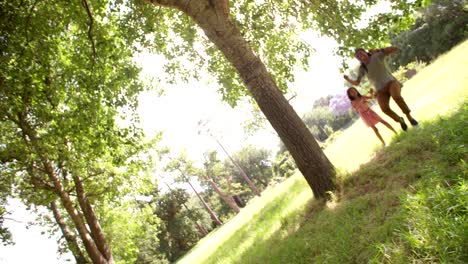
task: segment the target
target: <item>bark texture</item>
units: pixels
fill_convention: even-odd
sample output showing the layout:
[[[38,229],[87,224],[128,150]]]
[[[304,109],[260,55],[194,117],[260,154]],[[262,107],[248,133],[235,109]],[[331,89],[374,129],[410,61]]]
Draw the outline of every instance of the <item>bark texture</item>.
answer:
[[[90,222],[86,222],[83,215],[88,219],[89,214],[77,210],[74,205],[74,199],[71,198],[69,193],[65,189],[57,170],[52,161],[47,158],[47,154],[41,149],[38,138],[36,137],[37,133],[31,127],[24,115],[25,114],[19,113],[17,122],[23,133],[23,138],[32,148],[41,160],[42,170],[48,178],[52,190],[58,197],[62,205],[66,211],[75,227],[88,255],[94,264],[112,264],[114,263],[112,255],[110,251],[106,252],[100,250],[98,245],[102,246],[104,245],[108,248],[107,243],[103,235],[97,239],[91,236],[91,232],[87,229],[89,225],[92,229],[96,227],[96,223]],[[84,192],[83,186],[75,188],[81,188],[81,194],[77,193],[79,204],[84,203],[80,197],[83,198]],[[87,208],[89,213],[90,208],[92,212],[91,206],[88,201]],[[97,217],[93,219],[97,222]]]
[[[77,238],[75,234],[67,225],[60,211],[58,206],[57,201],[52,201],[50,205],[50,207],[53,213],[54,217],[62,232],[63,236],[65,239],[70,250],[75,258],[77,264],[85,264],[89,263],[85,257],[84,257],[83,253],[80,248],[79,245]]]

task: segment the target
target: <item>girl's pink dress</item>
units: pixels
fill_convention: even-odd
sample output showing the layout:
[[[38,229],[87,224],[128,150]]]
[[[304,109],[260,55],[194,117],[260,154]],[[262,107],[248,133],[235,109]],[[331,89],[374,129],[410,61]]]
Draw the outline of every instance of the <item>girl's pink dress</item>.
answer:
[[[367,98],[363,96],[352,101],[351,102],[353,108],[358,112],[365,124],[369,127],[371,127],[380,122],[384,120],[368,106]]]

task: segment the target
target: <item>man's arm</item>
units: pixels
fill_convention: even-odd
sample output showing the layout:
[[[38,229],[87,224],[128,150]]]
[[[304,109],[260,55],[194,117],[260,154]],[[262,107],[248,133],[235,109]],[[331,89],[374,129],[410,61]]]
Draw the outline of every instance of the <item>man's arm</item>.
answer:
[[[398,47],[391,46],[389,47],[378,49],[373,49],[368,51],[372,54],[379,52],[383,52],[385,54],[383,55],[388,55],[396,52],[400,50]]]
[[[345,80],[352,84],[356,86],[360,84],[361,78],[358,77],[356,80],[349,79],[351,78],[347,75],[345,75],[343,76]]]
[[[355,86],[359,85],[362,79],[362,78],[366,73],[367,72],[363,66],[361,65],[358,72],[357,79],[355,80],[350,79],[348,75],[343,75],[344,79]]]

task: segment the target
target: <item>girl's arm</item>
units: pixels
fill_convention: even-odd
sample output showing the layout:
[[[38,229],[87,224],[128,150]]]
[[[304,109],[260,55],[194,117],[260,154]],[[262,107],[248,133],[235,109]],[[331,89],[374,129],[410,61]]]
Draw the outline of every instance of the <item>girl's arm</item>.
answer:
[[[370,88],[369,92],[371,99],[375,98],[375,93],[373,88]]]
[[[369,100],[374,99],[375,99],[375,95],[374,90],[375,89],[371,88],[370,87],[369,94],[368,96],[362,96],[365,98]]]

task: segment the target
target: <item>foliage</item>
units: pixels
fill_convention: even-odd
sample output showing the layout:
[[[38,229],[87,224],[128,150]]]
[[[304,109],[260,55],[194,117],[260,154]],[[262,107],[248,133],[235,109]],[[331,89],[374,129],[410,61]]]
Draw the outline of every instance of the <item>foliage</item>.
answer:
[[[200,208],[197,209],[192,207],[188,210],[184,205],[189,201],[189,195],[184,189],[173,189],[165,193],[154,197],[150,203],[153,204],[154,210],[154,214],[162,221],[162,225],[157,235],[159,242],[159,252],[163,252],[167,259],[172,262],[187,252],[202,236],[195,223],[202,219],[203,213]]]
[[[392,37],[392,44],[401,48],[401,51],[391,56],[388,63],[395,69],[400,66],[405,66],[409,63],[415,61],[420,61],[428,63],[441,54],[447,51],[468,37],[468,10],[466,6],[466,1],[460,0],[436,0],[420,11],[421,15],[410,29]]]
[[[165,71],[169,82],[186,81],[192,77],[199,78],[202,73],[208,73],[215,77],[220,86],[218,90],[222,95],[223,99],[234,107],[240,98],[249,94],[233,68],[226,60],[223,54],[197,29],[192,20],[185,16],[180,16],[177,10],[149,5],[144,1],[129,1],[129,9],[121,8],[125,14],[124,23],[130,25],[140,37],[144,44],[153,51],[164,56],[167,60]],[[277,82],[282,91],[286,91],[287,83],[295,80],[292,72],[296,65],[305,65],[312,49],[298,38],[299,26],[290,22],[291,13],[284,13],[290,4],[285,3],[266,2],[259,4],[249,1],[232,1],[230,7],[232,19],[243,33],[246,39],[261,58]]]
[[[375,15],[364,29],[356,25],[365,11],[378,2],[374,0],[352,1],[309,1],[295,0],[259,1],[229,1],[229,13],[231,18],[272,75],[281,91],[287,92],[287,83],[294,82],[294,70],[298,67],[307,68],[307,59],[314,50],[300,39],[300,33],[308,29],[318,30],[324,35],[330,36],[337,40],[340,45],[339,56],[350,55],[355,46],[375,47],[389,42],[389,32],[399,32],[409,27],[412,23],[414,10],[421,5],[421,1],[391,1],[391,12]],[[124,2],[117,1],[114,8],[120,10],[124,15],[121,23],[130,28],[129,32],[140,44],[165,57],[167,61],[164,67],[167,81],[171,82],[186,81],[192,77],[199,79],[202,74],[207,72],[215,78],[220,86],[218,90],[224,100],[234,107],[240,98],[249,94],[233,68],[227,61],[222,53],[197,29],[192,20],[173,9],[157,7],[147,4],[142,0]]]
[[[275,159],[273,162],[272,167],[273,173],[276,178],[280,178],[284,177],[286,178],[292,176],[297,169],[297,167],[289,152],[285,151],[279,151],[275,157]]]
[[[5,207],[1,205],[0,210],[0,239],[2,244],[4,245],[8,245],[13,243],[12,238],[11,232],[5,227],[3,225],[5,219],[6,211]],[[7,202],[3,201],[3,205],[4,204]]]
[[[354,1],[320,1],[312,1],[303,7],[307,11],[301,14],[303,26],[306,28],[312,28],[317,30],[323,35],[329,36],[335,39],[340,46],[337,54],[343,57],[347,57],[352,55],[356,47],[373,48],[380,47],[386,45],[390,42],[390,35],[398,33],[410,27],[414,22],[414,12],[422,5],[422,1],[408,1],[410,0],[400,1],[392,0],[387,2],[390,6],[390,12],[381,12],[380,10],[375,14],[366,13],[376,7],[378,3],[382,4],[381,1],[372,0]],[[344,62],[344,67],[347,68]]]
[[[331,111],[336,115],[340,115],[347,114],[351,107],[351,104],[349,99],[346,94],[337,94],[330,99],[329,106]]]
[[[356,115],[354,112],[349,109],[349,99],[345,95],[335,96],[336,97],[329,96],[319,99],[315,102],[311,111],[304,114],[303,119],[305,124],[309,128],[316,139],[323,142],[334,132],[340,129],[350,122]],[[341,114],[337,114],[337,112],[344,112]]]
[[[239,165],[258,188],[263,189],[267,187],[273,176],[270,159],[270,153],[267,149],[259,148],[249,145],[232,154],[232,157]],[[223,162],[228,175],[232,175],[234,182],[238,184],[239,188],[236,194],[246,201],[250,199],[254,195],[251,191],[248,185],[242,177],[237,167],[228,159]]]
[[[12,239],[12,235],[10,231],[5,227],[4,226],[5,217],[9,216],[8,215],[8,212],[5,206],[7,203],[7,198],[8,196],[11,192],[11,188],[12,184],[7,182],[3,182],[3,180],[7,181],[9,179],[3,179],[2,177],[2,184],[0,184],[0,244],[5,245],[14,244]],[[3,166],[1,162],[0,167]]]
[[[104,223],[115,224],[109,218],[116,217],[110,212],[101,211],[109,201],[119,202],[125,196],[142,190],[148,182],[147,174],[141,172],[153,163],[147,150],[156,142],[145,142],[136,121],[137,96],[144,88],[138,79],[139,70],[132,61],[133,51],[133,39],[126,35],[125,29],[117,27],[119,15],[108,11],[106,1],[91,1],[87,7],[78,2],[68,3],[57,1],[1,1],[0,6],[2,22],[0,28],[0,113],[0,142],[0,150],[2,183],[14,185],[12,196],[21,198],[26,205],[47,206],[59,196],[58,184],[72,197],[77,197],[77,182],[81,181],[88,200]],[[124,251],[114,251],[115,261],[133,259],[126,254],[135,255],[135,248],[130,243]],[[58,175],[59,183],[52,181],[51,175]],[[78,199],[72,198],[74,205],[79,209]],[[112,226],[104,226],[105,230],[111,232]],[[67,224],[71,224],[70,218],[66,216]],[[113,240],[118,249],[119,240]]]
[[[151,242],[152,247],[158,247],[159,240],[149,241],[142,238],[153,235],[161,228],[161,220],[154,215],[150,206],[141,203],[127,197],[128,201],[108,201],[104,203],[99,207],[101,214],[100,213],[101,224],[104,228],[107,238],[112,246],[114,256],[116,259],[116,263],[134,263],[141,256],[141,242]]]

